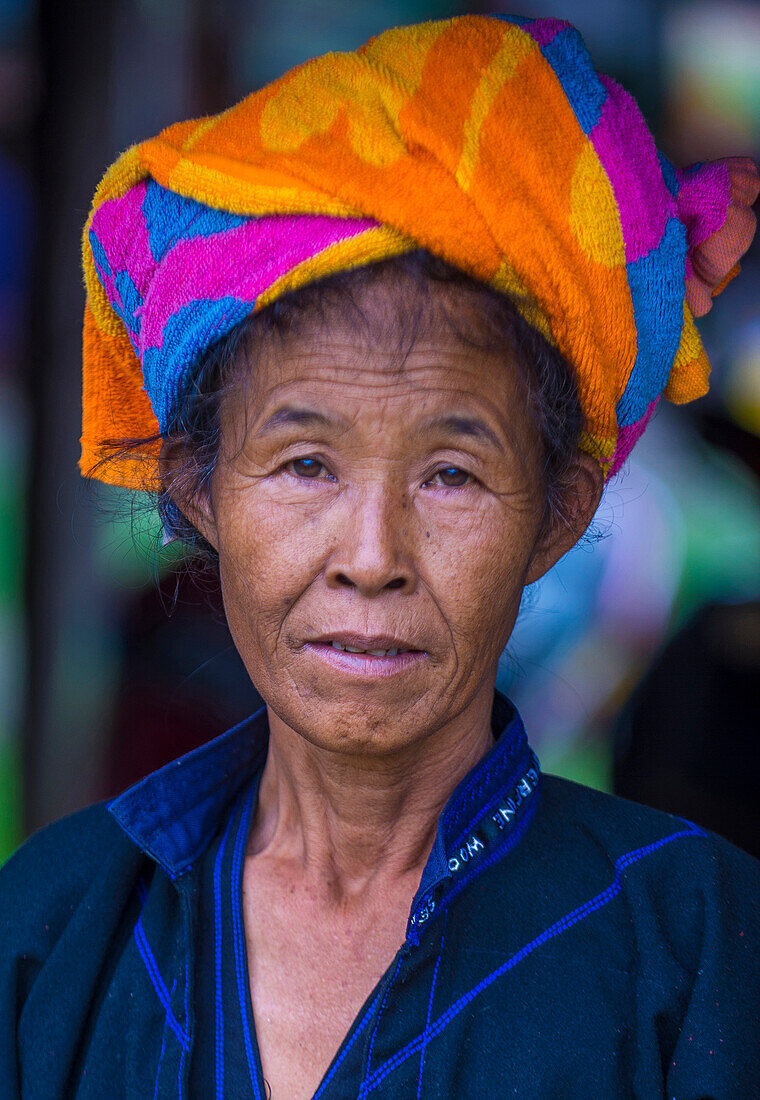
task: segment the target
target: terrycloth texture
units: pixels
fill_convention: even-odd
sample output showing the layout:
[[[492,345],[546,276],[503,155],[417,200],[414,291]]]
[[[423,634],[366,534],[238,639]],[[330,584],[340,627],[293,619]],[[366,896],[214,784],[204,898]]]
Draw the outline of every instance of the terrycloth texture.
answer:
[[[760,185],[756,165],[741,157],[677,172],[659,152],[633,99],[612,79],[597,73],[575,28],[559,20],[467,16],[387,31],[353,53],[329,54],[298,67],[219,116],[175,125],[121,155],[99,186],[83,240],[87,296],[84,339],[84,413],[82,471],[115,483],[144,489],[155,479],[157,443],[93,470],[113,440],[155,436],[169,427],[178,399],[204,350],[253,310],[261,309],[285,291],[329,273],[422,247],[502,291],[524,298],[525,316],[559,346],[576,370],[586,425],[581,445],[600,460],[608,477],[618,469],[647,423],[660,396],[682,403],[706,393],[709,366],[693,321],[734,273],[755,229],[751,204]]]

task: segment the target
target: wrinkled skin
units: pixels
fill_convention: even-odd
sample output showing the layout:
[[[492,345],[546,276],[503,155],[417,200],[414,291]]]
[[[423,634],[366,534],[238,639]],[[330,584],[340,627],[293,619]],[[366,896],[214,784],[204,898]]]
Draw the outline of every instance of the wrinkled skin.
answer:
[[[246,385],[229,395],[222,406],[222,451],[209,496],[178,502],[218,552],[225,607],[234,642],[269,709],[270,742],[243,871],[243,911],[250,985],[260,1055],[273,1097],[311,1098],[357,1012],[404,940],[409,912],[446,798],[491,745],[490,717],[497,660],[511,632],[524,586],[540,577],[583,534],[598,500],[602,478],[594,461],[580,455],[566,523],[546,523],[541,451],[515,365],[458,337],[434,312],[405,356],[383,333],[404,299],[377,284],[360,301],[366,324],[341,315],[261,346]],[[389,674],[356,671],[356,659],[315,641],[346,630],[366,636],[388,635],[418,652],[407,661],[380,657]],[[167,477],[181,456],[168,444],[163,451]]]
[[[226,403],[223,418],[223,449],[207,509],[192,516],[219,552],[223,598],[232,635],[252,679],[276,716],[316,746],[349,754],[395,754],[419,743],[472,707],[481,715],[489,711],[498,658],[512,630],[524,586],[540,577],[571,546],[586,527],[599,493],[597,465],[579,455],[580,489],[576,523],[546,528],[540,448],[515,368],[490,352],[467,345],[444,324],[421,335],[405,357],[372,341],[372,311],[393,308],[380,287],[361,307],[370,317],[369,331],[346,316],[303,337],[269,341],[255,363],[255,380]],[[370,683],[344,676],[315,658],[304,641],[335,630],[394,635],[428,655],[409,672]],[[286,423],[264,430],[265,421],[285,406],[322,413],[334,423]],[[480,420],[492,438],[428,425],[433,419],[457,416]]]

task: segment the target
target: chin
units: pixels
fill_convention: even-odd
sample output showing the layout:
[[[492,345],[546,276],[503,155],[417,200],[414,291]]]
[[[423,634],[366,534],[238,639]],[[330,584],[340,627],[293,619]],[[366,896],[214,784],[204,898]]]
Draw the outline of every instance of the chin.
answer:
[[[433,710],[426,702],[423,710],[414,704],[422,703],[422,698],[405,702],[388,690],[381,693],[371,691],[335,693],[328,697],[312,690],[290,697],[273,699],[267,704],[287,726],[306,741],[321,750],[349,755],[366,755],[381,756],[399,752],[423,740],[431,730]]]

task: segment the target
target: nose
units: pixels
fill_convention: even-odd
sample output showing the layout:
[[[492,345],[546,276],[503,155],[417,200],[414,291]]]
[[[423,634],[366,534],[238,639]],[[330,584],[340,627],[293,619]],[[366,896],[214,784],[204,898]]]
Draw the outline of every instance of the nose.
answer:
[[[383,487],[364,493],[357,499],[346,501],[346,510],[336,518],[337,536],[326,570],[326,578],[329,588],[353,588],[367,597],[376,596],[386,591],[395,590],[410,593],[415,589],[416,577],[407,531],[411,520],[406,498]]]

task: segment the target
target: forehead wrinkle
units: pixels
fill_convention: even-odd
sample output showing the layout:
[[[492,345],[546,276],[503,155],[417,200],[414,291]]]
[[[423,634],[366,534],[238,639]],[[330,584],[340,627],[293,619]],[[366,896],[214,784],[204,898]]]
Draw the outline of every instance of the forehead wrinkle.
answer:
[[[470,392],[467,382],[469,376],[474,375],[475,386],[473,394],[479,389],[477,378],[481,364],[476,362],[480,357],[460,347],[441,348],[441,344],[419,345],[400,363],[396,353],[379,347],[368,348],[351,343],[333,342],[330,346],[306,349],[279,356],[260,372],[260,389],[267,389],[267,399],[277,390],[299,386],[307,389],[337,383],[344,388],[395,390],[406,385],[430,390],[454,388]],[[274,376],[272,384],[266,386],[266,375],[270,370]],[[489,368],[498,368],[501,363],[490,363]],[[508,373],[497,371],[500,377]],[[489,392],[494,388],[489,382]]]
[[[289,424],[345,430],[376,402],[384,407],[377,410],[384,417],[396,404],[413,403],[412,416],[414,420],[439,418],[438,429],[490,443],[504,453],[504,438],[511,450],[521,433],[517,424],[511,424],[515,411],[522,422],[525,410],[514,409],[520,386],[513,369],[485,349],[476,350],[463,345],[449,333],[424,333],[400,360],[398,349],[381,344],[369,345],[364,333],[344,329],[304,341],[304,335],[286,337],[276,349],[268,346],[258,358],[256,402],[261,428],[253,428],[256,435]],[[467,398],[488,407],[499,425],[496,432],[485,424],[492,416],[481,417]],[[483,367],[487,365],[491,377],[484,389]],[[358,404],[354,411],[345,405]]]
[[[493,400],[464,387],[455,388],[439,383],[420,384],[412,379],[388,379],[382,375],[374,377],[364,374],[354,377],[342,377],[337,388],[335,378],[317,378],[297,379],[278,385],[269,397],[260,413],[261,423],[255,432],[262,435],[283,425],[305,425],[330,429],[344,428],[362,418],[362,413],[380,411],[384,415],[401,406],[408,426],[410,413],[424,430],[440,429],[445,432],[478,437],[500,446],[496,434],[474,408],[466,408],[473,399],[479,407],[483,402],[498,415],[498,406],[493,406]]]
[[[465,437],[487,443],[503,454],[505,450],[504,440],[514,447],[508,416],[500,401],[494,405],[494,395],[481,394],[462,386],[455,388],[443,384],[421,384],[412,376],[388,378],[383,372],[359,372],[352,378],[350,368],[338,369],[340,387],[335,389],[336,377],[311,376],[278,383],[269,394],[259,415],[259,424],[253,428],[253,435],[263,437],[290,426],[322,429],[331,432],[346,432],[369,414],[374,421],[378,415],[383,420],[401,405],[406,432],[414,422],[414,431],[432,435],[437,431],[445,435]],[[489,426],[490,416],[469,405],[474,398],[476,405],[490,409],[499,426],[496,430]],[[507,403],[511,405],[510,394],[504,393]],[[421,364],[419,370],[427,372],[427,368]]]
[[[331,339],[323,343],[318,342],[303,348],[288,349],[279,362],[280,376],[289,369],[299,371],[306,364],[307,382],[310,367],[314,369],[317,379],[323,379],[326,372],[335,377],[340,376],[342,383],[347,372],[354,375],[357,383],[368,375],[373,374],[392,382],[404,375],[407,364],[408,353],[402,354],[379,343],[374,344],[350,339]]]

